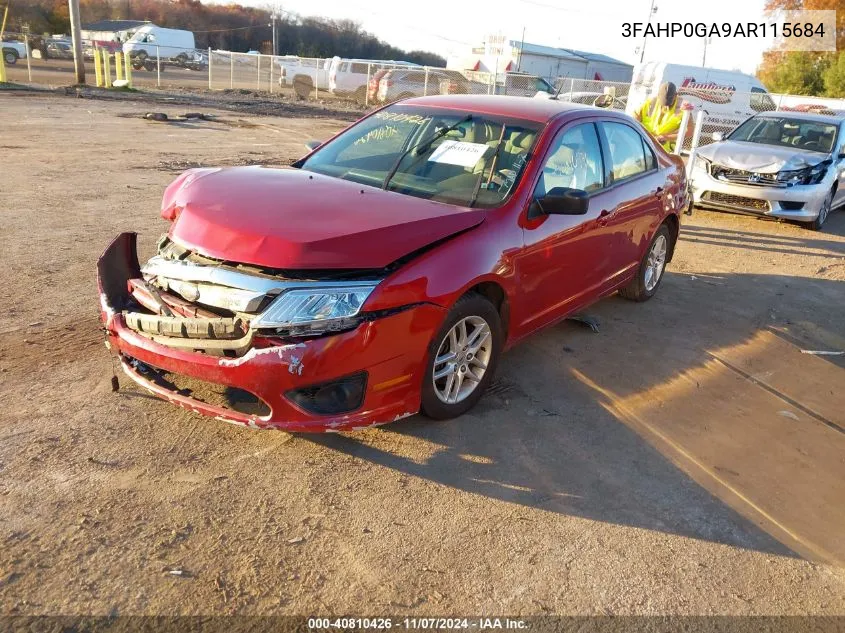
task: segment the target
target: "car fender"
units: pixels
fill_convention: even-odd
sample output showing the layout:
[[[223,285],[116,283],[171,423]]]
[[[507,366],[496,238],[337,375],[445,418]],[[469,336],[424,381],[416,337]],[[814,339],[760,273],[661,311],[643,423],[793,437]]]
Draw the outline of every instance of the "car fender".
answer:
[[[522,246],[522,231],[514,221],[508,223],[505,214],[491,213],[486,220],[477,226],[445,240],[413,258],[381,282],[363,306],[366,311],[384,310],[421,303],[430,303],[448,309],[462,296],[472,288],[483,283],[494,283],[502,289],[505,302],[512,302],[518,291],[512,255]]]

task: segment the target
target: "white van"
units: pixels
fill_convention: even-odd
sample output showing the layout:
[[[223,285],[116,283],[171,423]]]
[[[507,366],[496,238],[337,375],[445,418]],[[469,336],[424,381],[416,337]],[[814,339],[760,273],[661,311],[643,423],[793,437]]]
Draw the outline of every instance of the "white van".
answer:
[[[194,56],[195,48],[194,34],[190,31],[164,28],[149,24],[138,29],[123,45],[123,52],[141,64],[148,58],[155,60],[158,54],[163,61],[174,61],[183,66]]]
[[[673,82],[677,88],[680,100],[692,111],[704,110],[705,122],[713,129],[720,129],[726,132],[731,130],[745,119],[759,112],[777,110],[776,105],[763,85],[757,78],[740,72],[659,62],[648,62],[635,68],[627,103],[626,112],[632,115],[649,98],[655,95],[662,82]]]
[[[329,72],[329,91],[333,94],[347,96],[353,96],[360,101],[364,101],[370,75],[381,69],[406,68],[420,68],[418,64],[407,62],[383,60],[353,59],[342,59],[335,56],[332,60]]]

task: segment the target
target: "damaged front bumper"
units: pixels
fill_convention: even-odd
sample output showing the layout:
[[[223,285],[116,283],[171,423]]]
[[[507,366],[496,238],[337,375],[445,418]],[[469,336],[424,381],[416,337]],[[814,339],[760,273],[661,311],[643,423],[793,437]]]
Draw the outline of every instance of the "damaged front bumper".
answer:
[[[745,184],[729,182],[715,178],[704,169],[694,166],[690,174],[690,187],[692,191],[694,205],[700,207],[807,222],[812,222],[817,218],[826,196],[830,190],[832,183],[826,178],[819,184],[788,187],[770,186],[763,184]]]
[[[389,422],[417,413],[420,405],[420,391],[428,346],[446,314],[443,308],[429,304],[411,306],[360,322],[354,329],[316,337],[288,338],[251,329],[236,316],[229,318],[188,314],[178,305],[172,306],[182,314],[152,314],[147,303],[162,300],[153,291],[151,300],[137,285],[142,276],[137,257],[135,233],[123,233],[114,240],[97,263],[101,313],[107,337],[106,345],[119,357],[123,371],[136,383],[163,398],[187,409],[224,421],[256,428],[273,428],[296,432],[314,432],[350,430]],[[328,399],[336,392],[355,401],[355,408],[337,413],[326,413],[319,400],[325,392]],[[216,393],[231,391],[250,396],[246,400],[205,397],[209,390]]]

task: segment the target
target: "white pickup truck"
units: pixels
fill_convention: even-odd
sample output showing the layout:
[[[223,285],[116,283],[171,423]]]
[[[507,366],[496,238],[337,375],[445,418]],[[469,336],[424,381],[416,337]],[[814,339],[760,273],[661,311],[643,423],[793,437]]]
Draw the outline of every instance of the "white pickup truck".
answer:
[[[27,56],[26,47],[24,42],[14,41],[1,41],[0,45],[2,45],[2,53],[4,62],[8,65],[13,65],[21,58],[25,59]]]
[[[302,58],[298,56],[288,55],[276,58],[280,69],[279,84],[283,86],[291,86],[299,82],[305,85],[304,92],[311,92],[316,85],[317,90],[327,91],[329,87],[329,70],[332,62],[331,58],[320,59],[312,58]]]

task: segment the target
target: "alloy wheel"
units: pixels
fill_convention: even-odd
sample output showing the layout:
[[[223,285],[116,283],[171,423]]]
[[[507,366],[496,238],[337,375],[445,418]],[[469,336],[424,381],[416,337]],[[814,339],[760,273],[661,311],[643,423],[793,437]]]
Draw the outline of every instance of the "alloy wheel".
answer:
[[[666,263],[667,243],[665,236],[661,234],[657,236],[648,254],[644,274],[644,286],[649,293],[656,287],[662,275]]]
[[[448,332],[439,346],[433,365],[432,378],[435,393],[440,401],[447,404],[454,404],[462,401],[472,394],[481,382],[487,370],[492,354],[493,337],[489,324],[480,316],[469,316],[458,321]]]

